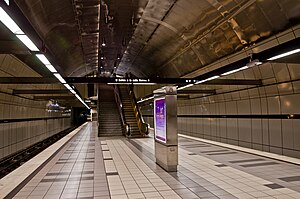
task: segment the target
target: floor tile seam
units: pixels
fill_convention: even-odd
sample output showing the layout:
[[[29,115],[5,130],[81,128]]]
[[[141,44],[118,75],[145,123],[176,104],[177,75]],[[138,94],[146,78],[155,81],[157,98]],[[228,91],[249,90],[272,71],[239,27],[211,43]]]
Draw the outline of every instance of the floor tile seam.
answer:
[[[59,154],[61,155],[60,158],[62,156],[65,151],[69,146],[70,142],[76,137],[83,131],[86,129],[82,129],[87,125],[85,125],[83,126],[78,130],[74,136],[72,136],[58,151],[57,149],[58,153],[50,160],[49,161],[48,163],[43,166],[43,168],[39,169],[41,170],[37,172],[28,183],[23,186],[18,192],[21,192],[23,188],[25,188],[31,180],[32,180],[41,172],[45,169],[47,169],[47,165],[51,163],[55,157],[55,156],[59,155]],[[48,169],[48,171],[52,169],[52,167]],[[35,188],[38,187],[37,185]],[[34,190],[33,188],[32,193]],[[52,165],[55,166],[55,165],[56,164]],[[29,196],[31,193],[28,195]],[[60,153],[61,153],[63,153],[61,154]]]
[[[252,154],[263,157],[275,160],[282,162],[293,164],[300,166],[300,161],[299,159],[281,155],[275,154],[274,154],[267,152],[260,151],[253,149],[248,149],[244,147],[236,146],[228,144],[218,142],[214,141],[206,140],[207,139],[197,138],[192,136],[188,136],[183,134],[178,134],[179,137],[182,137],[190,139],[195,140],[202,142],[212,144],[221,147],[228,148],[233,150],[240,151],[246,153]]]
[[[143,144],[145,144],[146,148],[145,146],[145,150],[146,150],[150,153],[154,155],[154,152],[153,147],[154,147],[152,143],[147,141],[148,142],[143,142],[140,140],[133,140],[133,141],[141,146]]]
[[[125,167],[128,173],[130,173],[131,176],[133,175],[131,173],[132,173],[130,168],[128,168],[128,167],[124,160],[123,161],[123,157],[120,153],[119,150],[116,149],[117,152],[119,157],[120,157],[123,162],[123,164]],[[126,157],[130,157],[129,158],[131,157],[127,154],[126,153]],[[132,160],[130,161],[134,163]],[[120,145],[119,142],[118,145]]]
[[[273,184],[273,182],[269,182],[269,183],[258,184],[262,187],[266,187],[265,184]],[[242,192],[246,192],[244,191],[240,188],[239,189],[240,184],[238,184],[238,186],[233,187],[236,189],[238,189]],[[288,190],[293,193],[289,193],[292,194],[297,193],[297,192],[291,189]],[[205,179],[208,181],[213,184],[213,182],[208,179]],[[273,189],[269,189],[269,191],[271,190]],[[233,195],[235,194],[233,193],[232,193]]]
[[[115,150],[115,147],[111,140],[107,141],[109,142],[106,141],[108,149],[110,150],[108,151],[112,151]],[[107,182],[108,187],[110,195],[111,197],[111,195],[112,190],[109,182],[109,178],[106,173]],[[122,184],[122,188],[125,193],[126,193],[125,190],[125,188],[123,184],[119,175],[118,176],[118,177]],[[113,153],[111,153],[111,156],[113,159],[112,161],[114,162],[114,156],[113,158]],[[114,166],[117,171],[118,172],[117,168],[115,164],[115,162],[114,165]],[[105,166],[105,162],[103,159],[104,163],[104,168]],[[112,147],[111,145],[112,143]],[[106,168],[105,171],[106,172]]]
[[[129,147],[132,151],[134,153],[138,156],[137,152],[138,154],[138,152],[142,154],[139,155],[144,155],[140,152],[142,151],[139,151],[134,145],[133,146],[131,142],[124,142],[125,146],[126,144],[128,148]],[[172,190],[180,197],[180,195],[179,195],[175,192],[176,191],[172,189],[163,178],[159,178],[166,184],[167,184],[168,187]],[[178,182],[183,186],[184,186],[183,184],[171,175],[169,173],[170,177],[171,177]],[[151,170],[157,175],[155,171],[148,166],[147,163],[145,163],[149,168]],[[189,189],[187,190],[191,191],[189,192],[194,194],[194,192]],[[147,158],[151,161],[153,162],[149,157],[145,157]],[[131,148],[130,146],[131,144]]]
[[[154,152],[151,142],[145,142],[145,143],[139,140],[131,140],[134,142],[140,145],[141,147],[141,143],[142,144],[146,145],[142,147],[146,150],[148,150],[146,151],[154,155]]]
[[[186,156],[185,155],[189,153],[186,152],[189,152],[184,149],[180,149],[183,150],[184,153],[182,154],[185,154],[181,157],[184,157],[182,159],[186,158]],[[220,189],[225,191],[229,194],[231,195],[231,194],[227,192],[227,191],[222,188],[218,186]],[[204,180],[206,180],[212,184],[215,185],[214,183],[206,179]],[[189,158],[192,159],[193,161],[193,158]],[[212,160],[215,162],[217,161]],[[195,169],[197,168],[196,166]],[[185,162],[184,160],[183,162]],[[210,166],[212,166],[211,164]],[[197,175],[196,173],[195,175]],[[200,175],[199,177],[201,177]]]
[[[160,193],[159,190],[156,189],[156,188],[151,182],[148,178],[148,177],[144,175],[145,177],[152,186],[156,191],[156,192],[162,196],[163,197]],[[121,143],[119,143],[120,146],[122,142],[123,145],[123,146],[127,147],[129,151],[131,149],[125,144],[123,140],[121,140]],[[132,162],[135,163],[132,159],[130,155],[128,155]],[[143,193],[140,187],[139,186],[139,190]],[[136,180],[134,180],[136,183],[138,186],[138,182],[137,184]],[[124,187],[125,188],[124,184],[123,183],[122,181],[122,183]],[[133,153],[133,155],[137,155],[135,154]]]
[[[236,169],[249,175],[251,175],[257,178],[267,181],[270,181],[267,183],[273,183],[276,181],[273,181],[277,179],[275,178],[272,182],[270,179],[263,178],[260,176],[256,175],[251,171],[247,170],[248,166],[247,168],[245,167],[241,167],[240,169],[239,165],[237,166],[231,166],[231,165],[229,166],[233,169]],[[292,189],[290,189],[293,191],[296,191]],[[253,155],[255,156],[255,154],[250,154]],[[272,158],[271,160],[273,160]],[[215,159],[214,161],[216,161]]]
[[[96,158],[98,162],[98,160],[102,161],[102,166],[103,164],[102,170],[103,174],[107,173],[105,171],[105,166],[103,158],[103,155],[102,158],[100,158],[96,157],[96,153],[99,153],[102,154],[101,142],[98,138],[97,136],[93,136],[95,137],[94,146],[95,150],[94,155],[94,165],[96,165]],[[109,190],[110,192],[109,188],[107,175],[105,175],[106,180],[105,184],[108,191],[108,195],[110,193]],[[96,133],[96,130],[94,133],[94,128],[97,128],[93,126],[92,125],[91,134]],[[101,168],[96,167],[99,169]],[[94,172],[95,175],[95,170]],[[95,183],[93,186],[94,187]],[[93,195],[94,197],[94,192]],[[93,168],[95,169],[95,167]],[[96,151],[97,149],[97,152]],[[110,195],[109,196],[110,198]]]
[[[64,190],[66,187],[67,182],[66,184],[65,182],[63,189]],[[83,136],[81,136],[80,139],[81,140],[85,137]],[[73,170],[73,169],[75,166],[75,164],[73,165],[71,170]],[[51,187],[50,187],[45,195],[49,195],[47,194]],[[63,190],[62,192],[61,190],[60,197],[63,193]],[[78,159],[78,155],[76,159],[77,161]],[[81,144],[81,149],[83,147]],[[68,180],[70,176],[69,174],[68,178]],[[83,132],[80,133],[83,134]],[[66,182],[68,181],[67,179]],[[86,131],[85,132],[86,134]]]
[[[136,145],[137,145],[142,148],[148,151],[150,154],[145,154],[143,153],[141,154],[148,158],[150,159],[148,160],[154,161],[155,159],[154,153],[144,148],[142,144],[144,144],[140,142],[140,144],[136,142],[133,140],[132,139],[129,143],[135,147],[136,148],[137,148]],[[138,150],[140,151],[139,148]],[[150,155],[151,154],[153,155]]]
[[[80,133],[85,135],[81,136],[79,140],[83,142],[84,143],[86,141],[87,137],[87,132],[89,132],[90,128],[88,130],[87,128],[85,132],[82,132]],[[71,174],[70,174],[67,179],[65,184],[64,185],[63,190],[65,190],[67,183],[68,179],[70,179]],[[79,146],[81,146],[82,147],[78,150],[81,151],[84,146],[83,144]],[[71,170],[75,169],[73,168],[76,167],[76,164],[73,165]],[[80,174],[80,179],[82,176],[82,171]],[[76,161],[78,160],[78,156],[77,155]],[[79,184],[78,189],[80,185],[80,180],[79,182]],[[63,191],[62,191],[60,195],[63,194]],[[48,191],[46,194],[47,196]],[[80,137],[80,134],[79,135]]]

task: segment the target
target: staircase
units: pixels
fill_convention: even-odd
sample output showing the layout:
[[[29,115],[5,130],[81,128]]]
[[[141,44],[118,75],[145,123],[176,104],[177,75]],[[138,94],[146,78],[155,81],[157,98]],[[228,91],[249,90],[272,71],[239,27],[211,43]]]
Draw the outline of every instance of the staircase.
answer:
[[[125,119],[126,123],[130,125],[131,138],[143,137],[141,133],[140,132],[137,122],[137,121],[133,107],[127,86],[122,86],[124,85],[120,86],[119,85],[120,95],[124,112]]]
[[[123,136],[121,123],[120,119],[120,116],[117,105],[115,101],[114,90],[112,86],[106,85],[102,85],[100,86],[99,99],[99,110],[98,112],[99,116],[99,120],[98,137],[119,136]]]

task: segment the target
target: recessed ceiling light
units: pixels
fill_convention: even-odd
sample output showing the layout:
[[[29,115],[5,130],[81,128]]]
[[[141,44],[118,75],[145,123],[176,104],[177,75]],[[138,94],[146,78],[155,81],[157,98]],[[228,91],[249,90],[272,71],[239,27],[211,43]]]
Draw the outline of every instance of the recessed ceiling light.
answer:
[[[300,49],[297,49],[290,51],[273,57],[272,57],[266,60],[271,61],[285,57],[293,54],[298,53],[300,52]]]
[[[211,77],[204,80],[199,81],[194,84],[200,84],[211,80],[219,78],[221,76],[216,75],[216,76]]]
[[[62,84],[66,84],[66,82],[63,78],[59,73],[54,73],[54,75]]]
[[[32,51],[39,51],[39,50],[36,46],[27,36],[28,35],[16,35],[24,45]]]

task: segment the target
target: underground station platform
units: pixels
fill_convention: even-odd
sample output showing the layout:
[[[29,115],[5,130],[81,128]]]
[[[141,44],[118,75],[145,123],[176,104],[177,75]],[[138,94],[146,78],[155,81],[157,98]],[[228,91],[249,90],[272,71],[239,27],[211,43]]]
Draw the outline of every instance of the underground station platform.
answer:
[[[299,162],[290,162],[289,158],[280,160],[275,157],[268,158],[266,154],[254,154],[242,148],[231,146],[221,146],[213,142],[189,136],[179,135],[178,151],[179,155],[178,170],[173,172],[168,172],[155,163],[154,140],[152,132],[147,138],[128,139],[121,137],[108,138],[102,137],[97,137],[97,122],[87,122],[54,145],[48,148],[32,159],[21,166],[13,172],[0,180],[1,198],[26,198],[30,199],[45,198],[104,198],[167,198],[171,199],[176,198],[270,198],[300,198],[300,169]]]
[[[140,199],[144,198],[161,199],[251,199],[300,199],[300,0],[0,0],[0,199]]]

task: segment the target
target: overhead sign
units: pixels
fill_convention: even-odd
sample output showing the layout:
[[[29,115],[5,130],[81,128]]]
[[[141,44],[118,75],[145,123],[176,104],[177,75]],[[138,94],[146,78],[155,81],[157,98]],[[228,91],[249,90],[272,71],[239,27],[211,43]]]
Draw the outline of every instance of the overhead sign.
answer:
[[[166,103],[165,98],[157,98],[159,99],[155,99],[154,106],[154,116],[155,138],[156,140],[161,142],[166,143],[167,139],[166,132]]]

